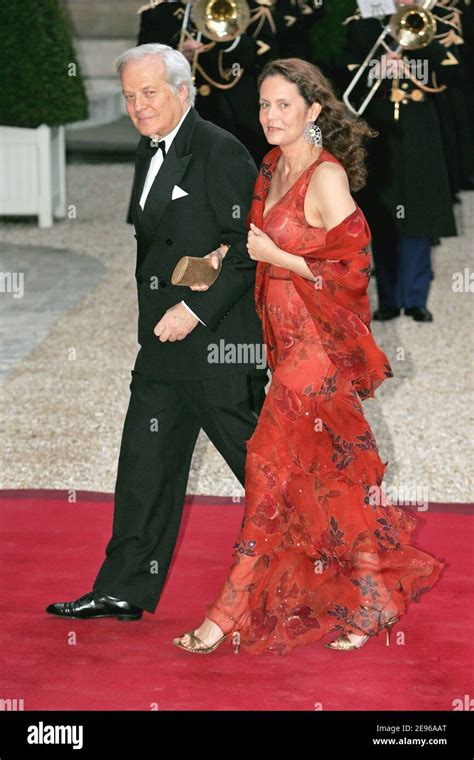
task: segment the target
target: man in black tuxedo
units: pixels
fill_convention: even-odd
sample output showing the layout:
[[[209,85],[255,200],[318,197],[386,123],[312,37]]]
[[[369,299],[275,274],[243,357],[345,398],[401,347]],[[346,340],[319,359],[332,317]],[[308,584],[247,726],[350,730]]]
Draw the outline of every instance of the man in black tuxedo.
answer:
[[[140,619],[143,610],[154,613],[171,563],[181,519],[191,459],[201,426],[243,485],[245,472],[246,442],[252,435],[264,400],[267,379],[260,322],[254,307],[255,264],[246,251],[246,221],[257,171],[249,152],[233,135],[201,118],[193,107],[195,93],[189,64],[182,54],[165,45],[152,44],[130,49],[116,61],[129,114],[142,137],[137,148],[132,207],[137,243],[136,274],[139,310],[138,339],[140,346],[130,384],[131,395],[123,432],[116,483],[113,534],[106,548],[106,557],[90,592],[74,601],[48,605],[47,612],[64,617],[82,618],[115,617],[124,620]],[[221,243],[228,246],[217,281],[205,291],[173,286],[170,278],[177,261],[184,255],[216,257]],[[216,362],[216,347],[226,347]]]

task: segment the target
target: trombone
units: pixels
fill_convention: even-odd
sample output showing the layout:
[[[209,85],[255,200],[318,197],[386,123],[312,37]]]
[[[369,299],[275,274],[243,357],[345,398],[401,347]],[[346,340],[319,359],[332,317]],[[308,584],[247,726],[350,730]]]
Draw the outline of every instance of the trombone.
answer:
[[[390,21],[385,27],[373,46],[356,74],[342,96],[345,104],[352,113],[358,116],[362,114],[382,83],[382,78],[377,78],[361,105],[357,108],[350,102],[350,95],[374,57],[376,51],[382,45],[387,52],[399,52],[403,50],[414,50],[427,46],[432,40],[436,32],[436,20],[431,10],[436,4],[437,0],[422,0],[419,5],[405,5],[390,17]],[[388,34],[398,42],[397,48],[393,51],[385,41]]]

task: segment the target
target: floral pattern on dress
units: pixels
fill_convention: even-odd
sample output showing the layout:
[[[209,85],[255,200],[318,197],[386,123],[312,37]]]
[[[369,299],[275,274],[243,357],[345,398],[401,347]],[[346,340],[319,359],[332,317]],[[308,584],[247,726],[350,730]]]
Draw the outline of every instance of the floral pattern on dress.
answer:
[[[396,506],[378,502],[374,495],[380,489],[386,465],[380,458],[374,436],[364,415],[361,400],[373,395],[376,386],[393,375],[387,358],[376,344],[370,330],[370,309],[367,292],[370,273],[369,232],[363,213],[357,209],[330,232],[309,226],[304,216],[304,196],[312,172],[321,161],[337,161],[325,150],[263,219],[266,194],[280,149],[276,147],[266,155],[258,177],[249,219],[262,229],[284,250],[304,257],[314,276],[322,278],[323,288],[287,270],[258,262],[255,292],[256,308],[261,319],[272,379],[255,432],[247,442],[245,511],[229,574],[215,601],[207,608],[207,615],[227,633],[239,631],[240,645],[251,654],[287,654],[296,646],[316,642],[327,634],[340,632],[376,635],[392,617],[404,615],[410,601],[416,601],[437,582],[445,563],[411,545],[411,535],[417,523],[415,516]]]

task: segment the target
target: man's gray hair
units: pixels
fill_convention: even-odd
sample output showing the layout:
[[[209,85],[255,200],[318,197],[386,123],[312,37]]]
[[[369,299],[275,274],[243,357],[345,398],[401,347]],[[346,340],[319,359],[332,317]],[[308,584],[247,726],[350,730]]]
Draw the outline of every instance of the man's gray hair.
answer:
[[[141,45],[127,50],[118,57],[115,62],[115,67],[116,73],[120,76],[125,65],[130,61],[139,60],[149,57],[156,57],[160,58],[164,66],[166,80],[176,93],[182,84],[187,85],[188,89],[190,105],[193,106],[195,101],[196,89],[192,80],[192,74],[190,64],[183,54],[169,46],[157,43],[150,43]]]

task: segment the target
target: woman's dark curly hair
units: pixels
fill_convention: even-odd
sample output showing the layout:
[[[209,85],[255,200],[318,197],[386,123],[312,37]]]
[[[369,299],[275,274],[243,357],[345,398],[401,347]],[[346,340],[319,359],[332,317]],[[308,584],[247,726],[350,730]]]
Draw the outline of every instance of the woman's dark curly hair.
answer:
[[[266,64],[258,79],[258,89],[267,77],[280,75],[297,86],[299,92],[309,107],[316,102],[322,105],[322,109],[317,121],[322,133],[324,146],[341,162],[348,176],[350,189],[354,191],[360,190],[365,184],[367,174],[365,164],[366,152],[363,139],[377,136],[377,132],[371,129],[367,123],[359,118],[348,118],[343,103],[337,99],[330,83],[318,68],[305,60],[296,58],[276,59]]]

